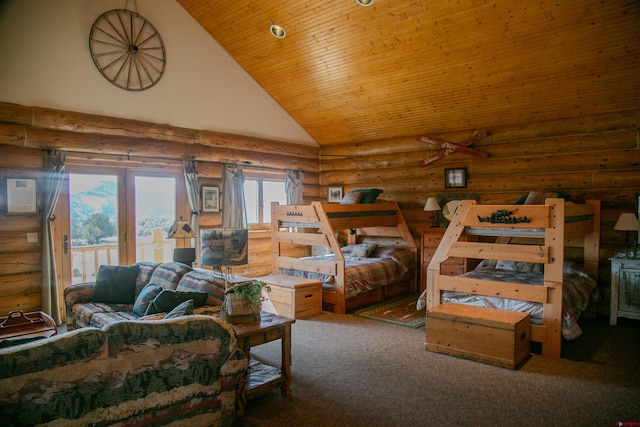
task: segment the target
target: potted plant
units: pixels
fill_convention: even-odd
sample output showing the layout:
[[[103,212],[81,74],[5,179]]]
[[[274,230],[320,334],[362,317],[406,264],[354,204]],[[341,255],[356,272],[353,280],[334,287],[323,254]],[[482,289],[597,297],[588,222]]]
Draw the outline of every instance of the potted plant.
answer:
[[[225,292],[225,308],[226,314],[233,316],[252,315],[260,312],[262,307],[262,302],[264,298],[262,293],[263,289],[267,292],[271,291],[270,286],[264,282],[259,280],[254,279],[250,281],[237,284],[229,288]]]

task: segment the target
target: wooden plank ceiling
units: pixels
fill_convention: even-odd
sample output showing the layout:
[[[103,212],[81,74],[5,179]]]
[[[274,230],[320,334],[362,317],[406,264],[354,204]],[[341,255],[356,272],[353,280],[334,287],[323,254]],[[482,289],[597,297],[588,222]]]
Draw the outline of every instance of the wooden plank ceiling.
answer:
[[[473,129],[483,130],[495,127],[590,114],[635,109],[640,105],[640,2],[636,0],[485,1],[481,0],[377,0],[369,7],[359,6],[355,0],[227,0],[177,0],[248,73],[321,145],[349,142],[361,142],[403,136]],[[283,26],[287,33],[285,39],[276,39],[268,32],[272,23]]]

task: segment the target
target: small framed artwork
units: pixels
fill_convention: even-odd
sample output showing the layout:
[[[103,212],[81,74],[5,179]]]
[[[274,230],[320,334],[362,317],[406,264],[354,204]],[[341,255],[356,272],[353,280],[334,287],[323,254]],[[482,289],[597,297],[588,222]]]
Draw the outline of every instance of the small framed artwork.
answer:
[[[329,187],[328,188],[328,203],[340,203],[343,197],[343,190],[341,186],[331,186]]]
[[[446,168],[444,171],[444,188],[467,188],[467,168]]]
[[[36,179],[14,178],[6,178],[6,214],[30,214],[37,213],[37,202]]]
[[[202,186],[202,212],[220,212],[219,200],[220,196],[219,191],[219,187],[215,186]]]

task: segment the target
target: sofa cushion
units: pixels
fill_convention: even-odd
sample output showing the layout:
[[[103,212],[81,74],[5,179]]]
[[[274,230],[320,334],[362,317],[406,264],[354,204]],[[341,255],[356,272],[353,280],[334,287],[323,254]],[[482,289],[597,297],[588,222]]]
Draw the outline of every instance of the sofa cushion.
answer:
[[[73,315],[76,319],[76,327],[83,327],[90,326],[93,316],[98,313],[115,313],[123,311],[131,311],[132,306],[128,304],[117,304],[95,303],[79,303],[72,306],[72,310]]]
[[[140,316],[144,316],[148,307],[153,299],[164,289],[159,286],[152,284],[148,284],[140,293],[137,297],[133,307],[133,312]]]
[[[150,283],[160,286],[164,289],[170,289],[175,290],[179,282],[183,275],[191,271],[193,269],[185,264],[177,262],[167,262],[161,264],[156,267],[150,279]]]
[[[115,311],[96,313],[92,316],[89,326],[98,328],[102,328],[115,322],[123,321],[128,320],[137,320],[141,317],[138,316],[130,310],[126,311]]]
[[[223,278],[215,276],[212,271],[204,270],[193,270],[182,277],[176,289],[177,291],[188,292],[205,292],[209,295],[206,304],[216,306],[221,306],[224,300],[225,290],[225,282]]]
[[[138,275],[136,281],[136,298],[142,290],[150,281],[153,273],[157,267],[160,263],[151,262],[147,261],[142,261],[137,263],[136,263],[139,267]]]
[[[165,289],[157,295],[155,299],[150,304],[146,311],[145,315],[164,312],[169,312],[181,303],[190,299],[194,300],[194,306],[197,307],[203,306],[206,302],[208,294],[201,292],[182,292]]]
[[[169,319],[193,314],[194,310],[193,303],[195,302],[191,299],[183,302],[177,306],[167,314],[164,318]]]
[[[96,280],[96,285],[94,290],[93,299],[94,302],[125,304],[133,304],[135,300],[135,287],[139,269],[139,265],[125,266],[112,266],[100,265]]]

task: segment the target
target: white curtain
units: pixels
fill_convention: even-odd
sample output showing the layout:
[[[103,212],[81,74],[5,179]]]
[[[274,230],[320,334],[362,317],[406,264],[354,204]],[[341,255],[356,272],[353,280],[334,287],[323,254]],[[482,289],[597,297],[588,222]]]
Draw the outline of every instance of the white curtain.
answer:
[[[303,172],[300,170],[285,170],[285,189],[287,201],[287,204],[303,204],[302,174]]]
[[[198,216],[200,201],[198,186],[198,176],[196,164],[195,160],[183,160],[183,166],[187,195],[191,211],[190,225],[194,232],[196,237],[196,262],[200,263],[200,249],[197,247],[199,239],[199,223]]]
[[[244,186],[245,178],[242,167],[238,165],[225,164],[223,170],[223,202],[222,223],[223,227],[230,229],[247,229],[247,216],[245,199],[244,194]]]
[[[55,321],[57,325],[61,324],[61,317],[56,267],[55,261],[54,240],[52,223],[55,218],[53,214],[65,179],[65,172],[66,152],[54,150],[52,151],[44,151],[44,159],[45,173],[43,181],[43,211],[42,266],[42,311],[50,315]]]

